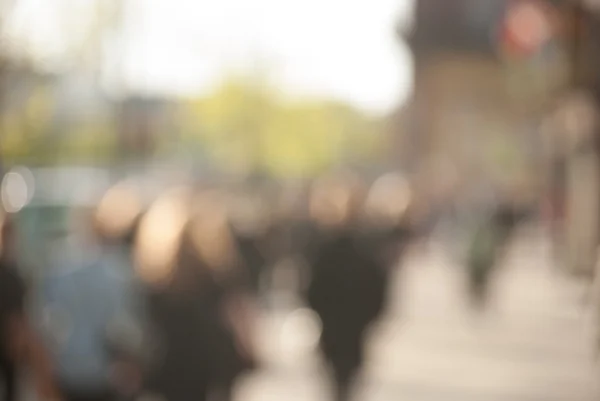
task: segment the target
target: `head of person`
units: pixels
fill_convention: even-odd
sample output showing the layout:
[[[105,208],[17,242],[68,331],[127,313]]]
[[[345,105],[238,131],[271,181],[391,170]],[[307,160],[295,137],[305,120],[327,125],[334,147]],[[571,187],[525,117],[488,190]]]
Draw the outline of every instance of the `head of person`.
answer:
[[[178,267],[178,260],[183,237],[188,223],[193,201],[193,193],[190,189],[181,187],[168,191],[157,198],[140,218],[133,244],[133,256],[136,272],[143,283],[152,288],[163,289],[169,286],[172,282]]]
[[[411,205],[413,204],[413,194],[408,180],[400,174],[394,173],[388,173],[376,179],[369,189],[365,203],[365,213],[368,223],[380,228],[393,228],[398,226],[407,220]]]
[[[217,191],[196,191],[186,188],[181,188],[169,192],[158,198],[141,218],[137,235],[134,242],[134,263],[137,274],[145,285],[154,290],[176,294],[185,294],[198,289],[198,284],[207,276],[217,279],[229,276],[238,263],[237,250],[228,219],[227,208],[222,194]]]
[[[143,209],[141,200],[135,190],[128,183],[124,182],[116,185],[108,190],[101,198],[94,211],[93,222],[96,232],[100,239],[105,242],[114,243],[120,243],[126,245],[130,244],[133,240]]]
[[[242,193],[229,196],[228,208],[227,212],[229,220],[235,233],[243,237],[252,238],[259,238],[265,235],[268,230],[271,223],[270,219],[272,210],[268,210],[269,203],[261,193],[249,191],[245,191]]]
[[[224,201],[224,195],[218,191],[205,191],[200,193],[195,197],[193,206],[190,215],[190,219],[186,227],[186,238],[193,249],[193,253],[202,265],[217,275],[226,273],[236,267],[239,261],[238,252],[231,227],[228,209]]]
[[[317,226],[326,231],[337,231],[346,229],[350,227],[356,222],[363,200],[363,190],[360,179],[351,173],[342,173],[338,174],[334,174],[320,178],[314,183],[311,189],[310,202],[309,207],[311,219]]]
[[[40,222],[38,226],[38,233],[40,237],[40,262],[44,264],[44,268],[50,271],[58,271],[78,269],[93,264],[100,254],[98,247],[99,243],[94,224],[92,207],[85,205],[67,205],[40,211]]]

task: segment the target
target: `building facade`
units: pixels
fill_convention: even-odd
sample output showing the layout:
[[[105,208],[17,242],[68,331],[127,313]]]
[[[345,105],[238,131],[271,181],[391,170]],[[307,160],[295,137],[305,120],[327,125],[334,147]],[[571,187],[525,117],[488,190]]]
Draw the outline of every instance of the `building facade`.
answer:
[[[538,123],[546,101],[563,83],[566,74],[564,47],[556,39],[555,5],[546,1],[524,0],[416,0],[415,28],[404,37],[414,54],[415,70],[414,94],[410,108],[410,135],[418,156],[418,169],[427,188],[454,188],[455,193],[472,194],[491,184],[500,188],[523,187],[534,188],[539,185],[542,160]]]

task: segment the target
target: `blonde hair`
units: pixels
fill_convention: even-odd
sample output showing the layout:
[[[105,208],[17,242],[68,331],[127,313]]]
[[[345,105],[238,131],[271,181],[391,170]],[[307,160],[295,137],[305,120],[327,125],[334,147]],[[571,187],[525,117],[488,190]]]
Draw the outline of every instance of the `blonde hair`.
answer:
[[[200,262],[199,266],[206,267],[211,274],[228,274],[238,265],[239,255],[229,227],[227,208],[221,193],[214,191],[206,191],[195,194],[191,189],[179,189],[170,192],[158,199],[141,219],[134,247],[135,264],[138,274],[144,282],[153,286],[164,286],[170,284],[177,275],[183,274],[183,280],[187,280],[190,270],[178,271],[182,268],[181,264],[188,265],[185,257],[189,256]]]
[[[167,193],[156,200],[145,214],[140,221],[139,230],[134,245],[134,256],[136,271],[142,280],[152,285],[160,285],[170,282],[175,272],[180,246],[189,218],[193,196],[188,188],[178,188]]]
[[[107,238],[120,238],[125,237],[132,228],[142,211],[142,205],[138,196],[127,182],[121,182],[108,190],[100,200],[94,212],[94,222],[97,230],[100,235]]]
[[[225,269],[229,269],[237,265],[239,256],[237,248],[229,226],[228,209],[223,195],[217,191],[208,191],[200,194],[195,200],[192,213],[192,217],[188,226],[188,230],[192,244],[198,256],[211,270],[216,271]]]

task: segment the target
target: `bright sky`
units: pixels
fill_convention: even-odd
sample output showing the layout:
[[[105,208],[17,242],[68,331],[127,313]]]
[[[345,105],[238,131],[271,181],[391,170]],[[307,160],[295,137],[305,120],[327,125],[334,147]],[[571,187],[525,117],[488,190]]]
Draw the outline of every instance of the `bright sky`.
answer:
[[[183,94],[205,93],[229,74],[266,68],[275,85],[289,95],[333,97],[341,99],[372,112],[386,112],[397,106],[407,95],[412,84],[411,62],[408,50],[396,41],[394,30],[396,22],[409,16],[413,0],[139,0],[122,0],[126,2],[126,25],[122,52],[123,60],[121,65],[127,85],[134,90]],[[52,7],[49,0],[21,0],[29,5],[27,18],[22,17],[21,26],[36,26],[38,47],[52,48],[51,43],[60,43],[61,37],[52,26]],[[87,3],[93,0],[52,0],[63,2]]]

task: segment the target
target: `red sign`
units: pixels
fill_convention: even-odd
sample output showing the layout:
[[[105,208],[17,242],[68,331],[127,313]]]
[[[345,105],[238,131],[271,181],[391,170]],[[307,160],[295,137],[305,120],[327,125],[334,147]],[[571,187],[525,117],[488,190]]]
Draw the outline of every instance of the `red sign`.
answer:
[[[552,27],[546,9],[536,1],[520,1],[509,8],[504,21],[503,28],[503,42],[509,52],[514,54],[527,56],[535,52],[547,42],[552,37]]]

